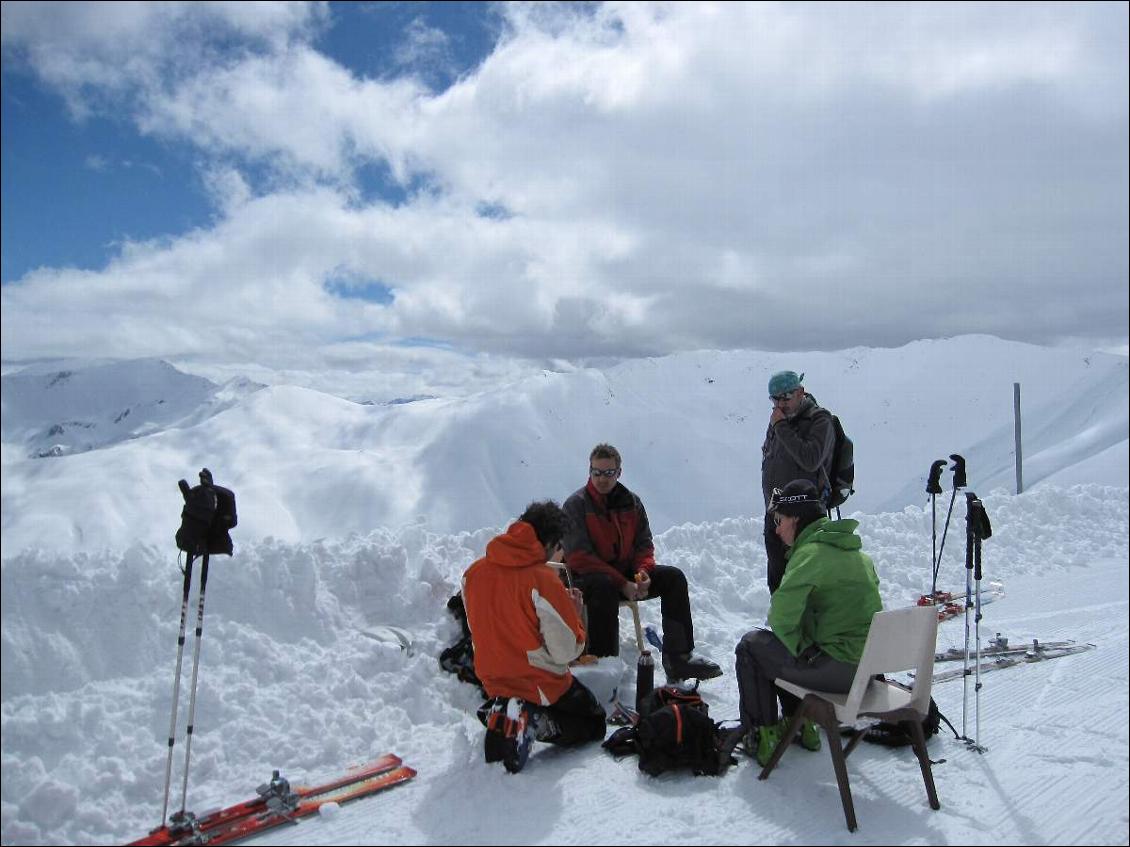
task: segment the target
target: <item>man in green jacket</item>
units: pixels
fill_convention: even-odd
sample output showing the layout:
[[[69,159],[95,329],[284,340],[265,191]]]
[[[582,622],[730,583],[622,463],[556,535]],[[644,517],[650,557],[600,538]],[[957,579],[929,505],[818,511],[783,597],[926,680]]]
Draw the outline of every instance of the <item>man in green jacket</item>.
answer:
[[[728,735],[731,751],[742,739],[764,767],[800,701],[773,685],[778,677],[818,690],[846,693],[851,687],[874,613],[883,609],[874,564],[862,550],[855,519],[829,520],[814,483],[800,479],[773,493],[770,510],[779,538],[788,549],[787,566],[780,584],[771,599],[768,620],[772,630],[756,629],[746,634],[736,647],[736,670],[739,686],[742,726]],[[801,734],[801,744],[812,751],[820,748],[820,735],[814,723],[806,722]],[[778,697],[785,717],[778,720]]]

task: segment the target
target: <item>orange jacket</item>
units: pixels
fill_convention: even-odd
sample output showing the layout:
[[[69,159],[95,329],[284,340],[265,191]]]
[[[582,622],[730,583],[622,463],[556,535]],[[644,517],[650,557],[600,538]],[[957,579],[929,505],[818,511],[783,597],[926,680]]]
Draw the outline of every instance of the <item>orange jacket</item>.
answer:
[[[582,652],[586,638],[579,615],[555,568],[545,564],[545,550],[530,524],[518,520],[487,544],[486,555],[471,565],[463,576],[463,597],[474,648],[475,671],[490,697],[518,697],[542,706],[554,704],[571,686],[573,677],[567,665]]]

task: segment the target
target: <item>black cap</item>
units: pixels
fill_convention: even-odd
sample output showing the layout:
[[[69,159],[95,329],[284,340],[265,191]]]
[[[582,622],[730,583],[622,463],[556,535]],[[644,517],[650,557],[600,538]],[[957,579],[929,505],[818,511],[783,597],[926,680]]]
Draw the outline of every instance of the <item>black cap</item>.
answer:
[[[790,516],[805,516],[818,511],[823,513],[824,507],[815,484],[808,480],[798,479],[789,483],[781,489],[773,489],[768,511]]]

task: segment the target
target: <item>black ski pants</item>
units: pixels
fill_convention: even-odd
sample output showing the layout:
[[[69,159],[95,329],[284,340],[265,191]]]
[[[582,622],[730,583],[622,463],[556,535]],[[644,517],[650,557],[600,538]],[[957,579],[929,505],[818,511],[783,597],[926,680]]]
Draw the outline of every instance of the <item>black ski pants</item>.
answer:
[[[587,615],[587,652],[596,656],[615,656],[619,654],[619,604],[624,598],[619,586],[609,576],[599,573],[586,573],[573,576],[574,585],[582,591]],[[651,583],[648,600],[660,598],[663,629],[664,653],[686,654],[694,649],[693,629],[686,576],[678,567],[657,564],[651,574]]]
[[[778,720],[778,698],[785,717],[794,714],[800,703],[795,696],[776,687],[773,680],[780,678],[814,689],[837,693],[849,692],[858,665],[844,663],[816,650],[806,651],[807,655],[795,658],[771,630],[757,629],[745,634],[736,647],[736,670],[740,699],[740,714],[743,726],[747,729],[772,724]]]
[[[604,739],[606,731],[606,713],[590,690],[574,677],[571,687],[551,706],[543,706],[527,701],[528,708],[532,711],[539,711],[549,715],[559,731],[545,741],[560,746],[571,746]],[[495,702],[494,698],[487,698],[477,712],[477,717],[485,727],[491,705]]]
[[[603,740],[606,732],[606,713],[590,690],[574,677],[571,687],[553,705],[543,708],[560,730],[557,734],[546,741],[559,746],[570,746],[595,741]]]

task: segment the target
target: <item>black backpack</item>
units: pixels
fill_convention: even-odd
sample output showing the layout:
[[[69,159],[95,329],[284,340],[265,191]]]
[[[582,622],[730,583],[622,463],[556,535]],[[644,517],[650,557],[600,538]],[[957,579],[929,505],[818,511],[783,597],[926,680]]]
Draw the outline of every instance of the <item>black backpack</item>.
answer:
[[[487,694],[475,672],[474,663],[474,649],[463,600],[460,592],[448,599],[447,609],[461,624],[462,636],[453,644],[441,652],[439,660],[442,669],[457,676],[460,680],[477,686],[486,698]]]
[[[233,555],[233,544],[228,531],[238,523],[234,493],[228,488],[214,485],[210,471],[206,468],[200,472],[200,484],[190,488],[184,479],[178,482],[185,503],[181,515],[181,525],[175,536],[177,548],[192,555],[213,554]]]
[[[854,462],[854,445],[852,440],[844,431],[839,417],[831,413],[835,438],[830,465],[831,470],[829,484],[826,490],[826,505],[828,509],[839,507],[855,492],[853,486],[855,477]]]
[[[864,732],[863,740],[872,743],[890,747],[897,747],[908,746],[912,744],[912,738],[903,725],[883,721],[877,723],[870,727]],[[935,735],[939,734],[941,723],[944,721],[957,738],[960,737],[950,722],[941,712],[935,701],[931,698],[927,715],[922,722],[923,731],[927,742]]]
[[[602,745],[616,756],[639,754],[639,769],[652,776],[674,769],[689,768],[695,775],[718,775],[722,769],[718,747],[719,728],[709,717],[707,705],[696,691],[687,691],[674,686],[666,686],[654,689],[641,705],[639,720],[634,726],[619,729]]]

